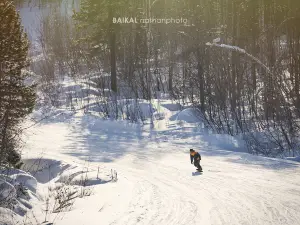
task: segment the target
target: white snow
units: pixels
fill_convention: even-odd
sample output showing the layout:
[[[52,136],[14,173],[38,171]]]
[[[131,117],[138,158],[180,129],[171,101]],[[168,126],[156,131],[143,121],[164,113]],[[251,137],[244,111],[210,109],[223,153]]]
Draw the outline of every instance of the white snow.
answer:
[[[22,224],[22,217],[13,212],[12,210],[5,208],[0,207],[0,224],[7,225],[11,225]]]
[[[215,39],[218,41],[213,40],[213,43],[207,42],[206,45],[209,46],[215,46],[228,49],[237,51],[242,53],[246,53],[247,52],[243,49],[237,46],[228,45],[224,44],[216,44],[221,40]]]
[[[14,200],[14,206],[12,210],[0,208],[0,219],[13,217],[26,219],[29,224],[47,224],[64,225],[69,224],[122,225],[149,224],[192,225],[196,224],[207,225],[249,225],[298,225],[300,220],[300,164],[295,156],[289,160],[272,159],[248,154],[241,138],[211,133],[201,120],[201,116],[197,110],[167,100],[168,96],[163,96],[150,102],[140,99],[118,99],[118,121],[113,120],[116,112],[114,101],[98,103],[90,95],[86,95],[87,84],[76,83],[66,79],[62,86],[66,93],[72,93],[76,96],[90,98],[82,102],[85,109],[70,112],[63,108],[59,109],[41,107],[31,115],[31,120],[24,123],[25,131],[24,138],[26,142],[22,156],[24,164],[21,170],[0,171],[0,184],[3,198]],[[204,170],[202,175],[195,173],[195,167],[190,164],[189,148],[197,149],[202,156],[201,164]],[[18,197],[20,185],[28,189],[27,195]],[[219,47],[240,51],[238,47],[213,44]],[[121,119],[135,119],[139,123],[133,123]],[[106,112],[110,119],[105,119],[100,115]]]
[[[57,188],[59,184],[67,184],[78,190],[82,187],[81,183],[86,177],[87,183],[86,187],[91,196],[75,199],[73,206],[62,213],[50,213],[47,217],[47,221],[58,225],[73,224],[106,225],[157,224],[183,225],[192,224],[214,225],[221,224],[236,224],[275,225],[284,224],[295,225],[299,224],[300,218],[299,210],[300,204],[300,164],[296,162],[250,155],[246,153],[238,152],[244,147],[238,139],[221,135],[208,134],[195,126],[191,126],[195,121],[190,110],[172,112],[162,106],[165,104],[170,109],[174,109],[170,103],[164,103],[160,106],[166,117],[157,123],[165,123],[165,127],[158,130],[150,130],[139,125],[121,121],[112,121],[100,119],[95,116],[78,113],[71,116],[65,122],[52,120],[43,122],[38,126],[34,127],[27,132],[27,144],[23,156],[27,166],[31,159],[42,155],[43,161],[42,165],[53,165],[53,176],[38,184],[38,193],[46,199],[49,194],[48,187]],[[189,163],[189,148],[198,149],[202,156],[202,164],[204,171],[203,175],[193,174],[195,167]],[[45,201],[36,204],[32,211],[36,218],[43,222],[45,215]],[[178,127],[176,122],[172,118],[191,119],[188,123]],[[118,182],[111,181],[111,168],[118,173]],[[47,174],[47,166],[43,166],[42,174]]]
[[[8,201],[16,196],[16,191],[13,185],[5,180],[1,179],[0,180],[0,201],[8,200],[6,201]]]
[[[188,108],[181,111],[180,111],[176,114],[171,117],[170,120],[181,121],[188,123],[200,123],[201,121],[201,116],[198,110],[190,108]]]
[[[19,183],[20,184],[25,186],[33,192],[35,192],[37,187],[37,180],[32,176],[28,174],[16,174],[10,177],[15,180],[15,182]]]
[[[29,174],[23,171],[15,169],[5,170],[0,171],[0,224],[6,225],[11,224],[25,224],[23,220],[28,212],[33,208],[30,201],[32,200],[34,202],[36,198],[35,194],[37,186],[37,182],[35,178]]]
[[[295,161],[300,163],[300,156],[296,157],[287,157],[288,161],[289,160]]]
[[[221,40],[221,38],[217,38],[213,40],[213,43],[219,43]]]

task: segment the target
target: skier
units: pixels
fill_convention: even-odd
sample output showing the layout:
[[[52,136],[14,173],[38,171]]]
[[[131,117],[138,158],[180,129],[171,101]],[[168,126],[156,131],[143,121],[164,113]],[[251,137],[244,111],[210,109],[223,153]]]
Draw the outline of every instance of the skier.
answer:
[[[192,149],[190,149],[190,155],[191,163],[192,165],[194,161],[194,166],[198,168],[196,169],[200,172],[204,172],[202,170],[202,168],[200,164],[201,156],[199,153]]]

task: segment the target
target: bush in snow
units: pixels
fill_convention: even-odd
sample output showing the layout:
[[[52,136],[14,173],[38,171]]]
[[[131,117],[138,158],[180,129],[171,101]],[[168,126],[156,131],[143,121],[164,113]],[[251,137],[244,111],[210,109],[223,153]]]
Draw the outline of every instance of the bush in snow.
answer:
[[[10,209],[12,215],[15,213],[23,217],[27,212],[27,210],[33,208],[28,201],[32,196],[31,192],[36,192],[36,188],[37,182],[34,177],[21,170],[15,169],[7,169],[3,170],[0,170],[0,207]],[[1,217],[0,215],[0,219],[4,219]]]
[[[90,106],[89,108],[91,111],[95,111],[101,113],[107,118],[116,119],[120,118],[129,120],[133,122],[142,121],[144,121],[153,117],[156,111],[153,106],[152,104],[142,100],[126,99],[125,100],[111,101],[110,101],[95,103],[94,106]]]

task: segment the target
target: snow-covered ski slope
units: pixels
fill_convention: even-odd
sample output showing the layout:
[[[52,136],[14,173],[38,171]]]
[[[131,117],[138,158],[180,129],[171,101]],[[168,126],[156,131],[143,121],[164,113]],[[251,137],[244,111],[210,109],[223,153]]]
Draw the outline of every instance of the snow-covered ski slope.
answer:
[[[233,151],[238,145],[225,137],[198,133],[196,136],[192,127],[181,128],[173,121],[166,121],[165,128],[155,132],[143,129],[139,126],[123,122],[104,121],[89,115],[76,114],[72,116],[43,121],[41,125],[27,130],[27,143],[24,153],[25,158],[36,157],[41,154],[46,158],[62,160],[71,164],[87,164],[96,170],[99,166],[102,171],[109,171],[114,168],[118,173],[118,181],[94,186],[93,194],[89,197],[76,200],[72,210],[55,220],[55,224],[102,225],[151,225],[228,225],[300,225],[300,163],[254,156],[244,153]],[[189,155],[189,148],[194,148],[200,152],[202,156],[201,164],[204,170],[203,175],[193,176],[196,167],[190,164]]]

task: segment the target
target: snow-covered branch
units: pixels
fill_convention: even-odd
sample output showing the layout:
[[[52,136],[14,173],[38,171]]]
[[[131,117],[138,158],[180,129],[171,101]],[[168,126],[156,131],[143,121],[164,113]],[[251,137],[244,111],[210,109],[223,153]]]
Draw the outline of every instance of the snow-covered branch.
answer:
[[[210,42],[206,43],[207,46],[223,48],[233,51],[240,52],[238,53],[244,54],[260,65],[269,73],[271,73],[271,70],[263,63],[257,58],[254,56],[246,52],[246,50],[241,48],[237,46],[233,46],[224,44],[211,43]]]

